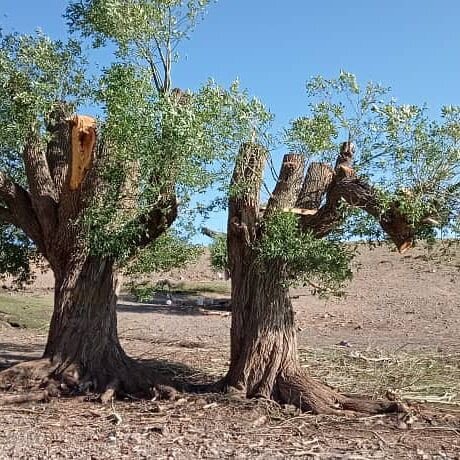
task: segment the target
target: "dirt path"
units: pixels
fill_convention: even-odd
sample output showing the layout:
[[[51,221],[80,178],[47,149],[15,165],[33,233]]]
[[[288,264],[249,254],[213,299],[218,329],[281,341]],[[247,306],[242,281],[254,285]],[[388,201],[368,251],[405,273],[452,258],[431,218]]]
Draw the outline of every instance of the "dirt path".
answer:
[[[0,408],[0,458],[153,458],[157,459],[220,458],[350,458],[358,459],[386,458],[460,458],[460,407],[452,406],[429,415],[415,415],[412,422],[397,417],[344,420],[296,414],[291,408],[283,409],[269,403],[228,399],[214,395],[185,396],[174,402],[116,402],[114,407],[104,407],[97,403],[70,399],[43,404]],[[460,275],[455,263],[439,265],[432,261],[425,261],[417,250],[404,257],[381,248],[371,252],[366,251],[357,259],[358,271],[345,299],[325,300],[312,296],[305,289],[293,290],[293,295],[299,330],[299,346],[313,367],[327,358],[342,363],[346,356],[397,356],[402,352],[454,356],[449,363],[454,371],[459,371],[460,341]],[[138,304],[123,296],[119,303],[119,332],[124,346],[132,356],[161,360],[168,366],[186,366],[188,373],[215,378],[225,371],[228,358],[230,317],[227,313],[197,308],[193,300],[175,299],[170,307],[161,299],[151,304]],[[46,339],[44,331],[32,331],[0,326],[0,365],[5,366],[40,355]],[[213,277],[204,260],[200,266],[190,269],[190,273],[201,273],[195,280]],[[333,372],[324,373],[318,374],[335,384]],[[366,369],[374,380],[377,371],[370,364]],[[177,279],[187,277],[187,272],[173,273]],[[113,411],[120,415],[122,421],[117,426]]]

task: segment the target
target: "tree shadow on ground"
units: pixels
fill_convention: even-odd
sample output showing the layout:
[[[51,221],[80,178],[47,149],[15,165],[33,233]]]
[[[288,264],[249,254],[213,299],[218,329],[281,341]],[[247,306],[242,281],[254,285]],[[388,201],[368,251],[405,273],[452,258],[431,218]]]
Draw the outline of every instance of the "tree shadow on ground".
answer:
[[[180,392],[189,392],[196,393],[201,391],[216,381],[216,376],[208,374],[202,370],[179,362],[155,358],[140,359],[132,358],[140,364],[145,367],[148,373],[156,376],[159,383],[171,386]],[[33,345],[28,346],[9,343],[0,343],[0,372],[23,362],[37,361],[43,358],[30,355],[37,352],[37,347]]]
[[[214,383],[216,380],[216,376],[208,374],[202,370],[179,362],[154,358],[152,359],[144,359],[137,361],[147,367],[153,372],[180,391],[189,392],[195,392],[204,385],[208,385]]]
[[[229,297],[218,297],[198,296],[191,294],[175,293],[172,297],[170,306],[168,303],[169,298],[165,295],[158,294],[154,296],[150,302],[136,302],[133,296],[125,295],[120,296],[117,308],[117,312],[138,313],[157,313],[175,315],[186,316],[221,314],[225,317],[231,310]]]
[[[37,358],[36,354],[41,352],[41,345],[36,343],[24,344],[10,343],[0,342],[0,371],[8,368],[22,361],[26,361]]]

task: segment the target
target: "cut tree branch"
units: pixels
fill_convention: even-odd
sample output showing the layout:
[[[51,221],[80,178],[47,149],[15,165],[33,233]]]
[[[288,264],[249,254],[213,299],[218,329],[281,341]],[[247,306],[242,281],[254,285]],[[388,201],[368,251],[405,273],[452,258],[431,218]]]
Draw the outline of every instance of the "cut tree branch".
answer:
[[[321,205],[323,199],[334,177],[334,170],[328,165],[317,162],[313,162],[309,166],[296,202],[296,207],[306,209],[318,209]]]
[[[241,147],[236,160],[230,186],[229,208],[228,221],[228,234],[232,234],[234,229],[241,225],[243,225],[254,230],[259,216],[260,200],[260,190],[263,178],[263,172],[267,155],[267,151],[261,146],[251,143],[244,143]]]
[[[267,156],[267,150],[259,145],[247,142],[241,145],[236,161],[230,185],[229,205],[227,231],[227,243],[229,250],[228,256],[230,269],[242,266],[241,261],[246,259],[247,253],[251,251],[251,242],[256,241],[258,229],[258,222],[260,215],[260,191],[263,179],[263,173]]]
[[[325,203],[315,215],[301,217],[301,223],[303,230],[310,230],[319,238],[324,237],[337,227],[344,217],[340,207],[342,200],[351,206],[361,208],[378,220],[382,228],[390,237],[401,253],[413,246],[414,230],[400,211],[398,203],[394,202],[385,210],[379,201],[377,191],[361,179],[356,176],[354,171],[351,167],[351,161],[353,150],[349,143],[344,143],[336,165],[336,172],[328,189]]]
[[[264,216],[269,217],[274,211],[294,207],[299,193],[302,187],[302,183],[305,165],[305,160],[303,154],[286,154],[283,159],[278,180],[274,190],[268,202]]]

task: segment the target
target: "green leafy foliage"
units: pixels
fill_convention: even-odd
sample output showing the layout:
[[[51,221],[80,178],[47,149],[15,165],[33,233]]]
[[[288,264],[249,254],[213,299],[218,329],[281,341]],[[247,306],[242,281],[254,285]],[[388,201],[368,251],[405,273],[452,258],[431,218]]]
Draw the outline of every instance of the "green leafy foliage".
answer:
[[[53,41],[40,32],[33,36],[10,35],[0,38],[0,167],[26,186],[21,154],[24,144],[31,130],[39,134],[43,141],[47,140],[47,117],[56,102],[65,102],[77,111],[82,102],[92,103],[100,113],[97,136],[106,144],[107,155],[98,157],[97,165],[101,185],[92,198],[91,208],[80,215],[74,225],[81,225],[82,233],[94,254],[113,257],[120,263],[127,263],[137,251],[139,235],[145,232],[145,218],[153,208],[161,207],[165,196],[174,193],[180,203],[182,215],[190,217],[183,224],[189,226],[198,212],[206,212],[222,200],[235,155],[241,142],[261,136],[266,132],[272,117],[262,104],[240,89],[237,81],[227,90],[210,81],[194,92],[171,90],[171,67],[177,59],[178,46],[190,33],[205,13],[209,0],[78,0],[69,2],[66,15],[71,31],[81,39],[93,39],[93,46],[105,46],[114,51],[113,61],[94,78],[88,80],[85,60],[78,40]],[[212,203],[201,203],[199,196],[211,187],[218,193]],[[160,244],[170,243],[173,252],[178,249],[172,239],[166,239]],[[143,258],[137,267],[146,265],[147,250],[140,253]],[[12,244],[23,245],[22,239],[14,239]]]
[[[361,86],[353,74],[342,71],[336,79],[327,79],[321,76],[315,77],[307,83],[308,115],[294,120],[285,132],[286,144],[295,150],[302,152],[310,159],[317,159],[334,163],[341,142],[349,138],[357,146],[353,166],[361,176],[369,179],[378,192],[383,211],[391,204],[398,203],[400,210],[414,227],[419,238],[428,240],[438,234],[434,228],[442,229],[452,235],[458,232],[458,219],[460,207],[460,108],[452,106],[442,108],[440,119],[434,120],[430,119],[427,108],[413,105],[399,104],[395,98],[391,97],[390,90],[379,84],[371,82]],[[346,227],[347,237],[375,235],[375,225],[370,225],[366,215],[355,210],[345,210],[349,217]]]
[[[31,133],[39,133],[46,140],[45,129],[48,115],[57,101],[66,101],[76,107],[90,95],[90,87],[85,76],[86,65],[78,41],[72,40],[65,43],[61,41],[53,41],[39,31],[33,35],[12,34],[4,35],[0,34],[0,170],[5,172],[15,181],[24,185],[26,180],[22,156],[23,147]],[[0,274],[10,273],[18,283],[27,282],[31,277],[30,260],[35,255],[33,243],[20,231],[8,225],[0,224]]]
[[[170,94],[158,94],[147,71],[129,66],[113,65],[105,74],[99,97],[105,108],[104,136],[111,147],[111,155],[104,166],[104,176],[106,185],[97,196],[91,212],[85,217],[90,241],[95,252],[116,257],[120,259],[130,255],[137,244],[139,232],[144,230],[138,223],[152,208],[157,206],[167,190],[173,189],[181,205],[181,214],[185,214],[197,203],[191,199],[213,187],[223,198],[236,153],[241,143],[267,130],[272,118],[261,102],[241,90],[236,82],[227,90],[210,81],[196,92],[183,92],[179,100],[174,92]],[[130,175],[134,178],[127,183],[127,179]],[[215,203],[220,198],[216,194]]]
[[[127,53],[131,42],[142,42],[145,46],[153,42],[165,43],[169,41],[176,43],[188,37],[196,24],[203,16],[210,0],[80,0],[70,2],[66,14],[71,30],[81,31],[85,36],[94,38],[94,45],[101,46],[108,38],[124,48]]]
[[[212,244],[209,246],[211,258],[211,264],[214,269],[218,271],[228,270],[229,266],[227,246],[227,234],[218,234],[213,240]]]
[[[353,255],[351,249],[336,241],[329,239],[318,239],[309,233],[301,232],[298,222],[298,217],[292,213],[280,213],[273,214],[265,225],[263,236],[255,249],[258,253],[258,259],[262,266],[269,266],[275,263],[282,263],[285,267],[286,279],[294,284],[311,283],[314,279],[319,282],[318,290],[323,293],[332,292],[338,293],[345,282],[351,279],[352,275],[350,265]]]
[[[27,238],[21,231],[10,225],[5,225],[0,223],[0,278],[6,275],[11,275],[16,283],[21,284],[30,281],[32,274],[30,265],[35,255],[33,244]]]
[[[0,31],[0,169],[7,172],[17,180],[22,180],[24,176],[21,158],[21,152],[27,137],[33,131],[43,133],[46,123],[46,118],[56,101],[65,100],[75,106],[86,98],[90,91],[85,75],[86,63],[82,56],[79,43],[73,39],[67,42],[53,41],[40,32],[33,35],[10,34],[3,36]]]
[[[148,68],[156,88],[160,92],[169,92],[171,88],[171,67],[178,57],[177,48],[181,41],[187,38],[197,23],[204,15],[210,0],[80,0],[70,2],[66,12],[66,16],[71,30],[93,39],[93,46],[98,47],[105,45],[108,40],[116,46],[116,55],[126,63],[131,63]]]
[[[137,273],[149,273],[165,271],[175,268],[179,268],[197,259],[203,250],[201,246],[191,244],[185,239],[170,231],[159,238],[153,243],[139,251],[135,258],[125,266],[125,272],[129,275],[133,275]]]

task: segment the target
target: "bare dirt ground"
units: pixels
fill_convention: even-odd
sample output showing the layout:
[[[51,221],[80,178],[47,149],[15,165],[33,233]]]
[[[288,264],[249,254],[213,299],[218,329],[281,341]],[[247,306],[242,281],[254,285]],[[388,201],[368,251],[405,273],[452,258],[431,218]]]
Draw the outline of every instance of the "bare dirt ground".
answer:
[[[217,395],[180,395],[176,401],[117,401],[108,406],[83,398],[53,400],[49,403],[0,406],[0,458],[46,459],[51,458],[150,458],[154,459],[243,458],[431,459],[460,459],[460,290],[459,252],[450,263],[438,263],[436,255],[427,259],[424,251],[414,250],[402,256],[382,247],[371,252],[364,248],[356,261],[356,274],[345,298],[324,300],[310,294],[309,289],[293,289],[292,294],[296,312],[300,355],[303,363],[313,374],[346,391],[378,396],[389,392],[412,400],[410,415],[340,418],[300,414],[293,408],[262,401],[249,401]],[[173,305],[168,305],[160,295],[151,303],[137,303],[128,295],[122,295],[119,304],[119,331],[124,347],[134,357],[153,360],[169,371],[200,381],[216,379],[224,373],[228,362],[230,317],[229,312],[196,306],[196,299],[189,295],[173,296]],[[0,368],[40,355],[46,339],[46,330],[19,329],[0,322]],[[216,279],[205,258],[194,266],[160,276],[175,280],[203,281]],[[34,294],[49,294],[53,278],[41,274],[32,288]]]

